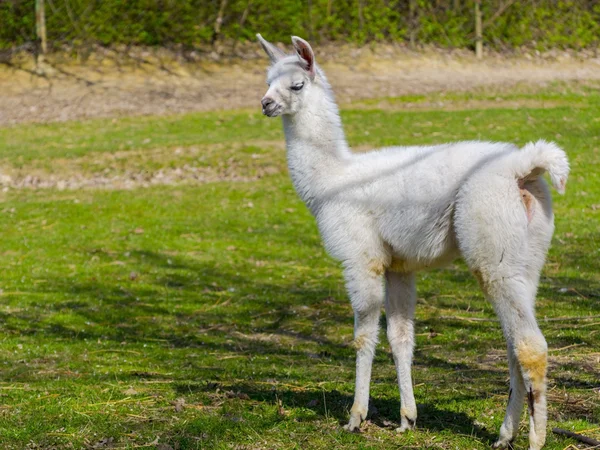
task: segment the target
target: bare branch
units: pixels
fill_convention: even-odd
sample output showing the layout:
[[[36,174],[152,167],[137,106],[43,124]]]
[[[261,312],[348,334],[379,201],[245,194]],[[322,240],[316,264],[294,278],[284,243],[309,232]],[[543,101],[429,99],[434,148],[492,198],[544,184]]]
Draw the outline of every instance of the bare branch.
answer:
[[[569,437],[591,446],[600,446],[600,441],[583,435],[566,430],[559,428],[553,428],[552,431],[557,434]]]

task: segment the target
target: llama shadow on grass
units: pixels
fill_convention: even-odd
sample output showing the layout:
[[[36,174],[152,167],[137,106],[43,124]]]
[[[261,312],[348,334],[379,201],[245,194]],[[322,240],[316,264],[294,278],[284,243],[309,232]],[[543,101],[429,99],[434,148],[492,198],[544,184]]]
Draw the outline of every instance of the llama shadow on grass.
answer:
[[[322,358],[352,374],[354,365],[354,350],[326,337],[327,327],[343,325],[350,333],[353,317],[346,299],[339,298],[329,306],[327,322],[318,322],[312,334],[290,329],[287,319],[305,313],[297,307],[308,305],[318,308],[322,300],[332,294],[326,285],[309,288],[295,286],[291,283],[260,281],[238,273],[238,267],[219,266],[214,263],[141,251],[131,253],[140,271],[156,274],[154,285],[87,279],[76,282],[57,279],[30,289],[37,294],[68,294],[70,299],[49,307],[51,312],[65,311],[86,321],[101,323],[102,327],[81,330],[66,324],[45,322],[33,316],[36,310],[11,313],[0,312],[0,322],[18,314],[21,324],[15,331],[24,334],[46,333],[53,337],[94,342],[107,339],[116,342],[164,342],[164,346],[189,349],[201,348],[207,351],[251,355],[282,355],[310,364]],[[294,408],[311,410],[312,414],[299,417],[305,421],[333,417],[342,425],[346,424],[353,397],[334,390],[324,391],[312,390],[300,391],[255,384],[227,384],[227,374],[219,366],[196,368],[194,361],[186,362],[200,377],[209,380],[204,385],[174,382],[173,388],[181,397],[193,392],[215,392],[215,379],[223,379],[222,388],[233,393],[241,392],[254,401],[277,410],[278,400],[284,409]],[[418,429],[433,432],[451,431],[458,434],[471,435],[485,443],[494,443],[496,429],[491,431],[477,424],[474,417],[426,402],[418,406]],[[439,369],[435,375],[443,383],[441,371],[452,376],[455,370],[464,385],[487,381],[494,391],[504,394],[509,390],[502,385],[508,370],[478,369],[471,365],[421,352],[418,347],[415,357],[415,373],[422,367]],[[175,301],[157,301],[157,294],[169,290],[169,295],[202,304],[207,289],[225,291],[229,287],[234,288],[229,295],[234,305],[241,300],[254,309],[256,315],[271,317],[270,323],[257,328],[248,318],[248,310],[232,308],[221,318],[222,311],[215,308],[201,315],[195,312],[172,309]],[[552,280],[552,285],[542,285],[542,295],[565,302],[573,298],[573,294],[557,294],[556,285],[573,286],[588,299],[581,300],[592,309],[600,307],[593,301],[599,285],[581,280],[578,284],[567,278]],[[376,397],[372,402],[378,412],[369,417],[374,426],[393,429],[398,425],[400,400]],[[430,327],[467,328],[475,333],[484,333],[490,323],[468,323],[433,318],[420,322]],[[305,348],[292,348],[279,341],[252,341],[252,334],[261,332],[298,339],[310,344]],[[491,390],[478,388],[475,392],[457,393],[454,402],[466,402],[487,398]],[[156,317],[176,317],[169,326],[155,326],[152,321],[142,322],[142,317]],[[118,374],[120,380],[148,378],[154,375],[142,372]],[[469,275],[466,270],[455,270],[453,284],[463,283]],[[588,388],[592,385],[574,385],[578,380],[558,380],[557,386]],[[470,349],[491,348],[489,340],[469,343]],[[33,374],[29,372],[13,376],[20,381],[32,380]],[[499,325],[495,325],[498,340],[501,336]],[[246,285],[252,285],[252,292],[244,292]],[[212,328],[219,321],[226,326]],[[316,347],[322,355],[311,354]],[[106,374],[112,379],[115,374]]]
[[[264,388],[251,384],[240,383],[220,386],[228,397],[244,399],[272,407],[274,412],[283,418],[290,409],[299,409],[310,410],[311,414],[299,414],[292,419],[297,422],[309,422],[332,418],[338,422],[340,431],[348,421],[350,408],[354,399],[351,395],[342,393],[336,390],[322,391],[314,390],[291,390],[274,386]],[[421,430],[434,433],[450,431],[457,434],[473,436],[485,443],[492,444],[497,438],[495,433],[478,424],[473,417],[461,412],[446,410],[430,403],[418,404],[417,431]],[[367,423],[362,428],[373,426],[394,432],[399,425],[399,399],[371,398]],[[217,388],[218,383],[207,383],[196,387],[191,390],[210,392]],[[479,399],[478,395],[460,395],[456,401],[471,401]],[[176,389],[182,395],[190,392],[190,386],[181,384]]]
[[[122,322],[133,326],[139,317],[176,315],[180,323],[196,327],[201,330],[205,326],[212,327],[215,322],[226,320],[250,331],[284,335],[320,345],[339,346],[339,343],[329,341],[324,335],[328,326],[337,325],[351,327],[353,319],[349,303],[345,298],[336,298],[326,307],[322,302],[331,296],[332,283],[339,284],[338,297],[345,297],[341,277],[324,285],[297,286],[292,282],[273,282],[265,279],[257,280],[255,276],[244,271],[245,265],[227,265],[212,261],[199,261],[189,257],[165,255],[155,251],[131,251],[130,262],[139,272],[155,274],[153,280],[140,285],[129,281],[90,278],[75,280],[62,278],[50,279],[42,285],[30,286],[31,295],[53,295],[70,296],[69,300],[50,306],[50,311],[60,310],[89,321],[111,325],[109,338],[120,342],[142,340],[146,337],[166,339],[178,347],[198,345],[198,339],[174,327],[168,332],[155,327],[139,330],[134,326],[119,327]],[[539,296],[563,303],[577,301],[577,306],[594,311],[600,311],[600,282],[564,277],[546,277],[539,290]],[[11,314],[26,324],[18,331],[27,334],[43,331],[71,338],[105,338],[106,329],[98,333],[94,329],[73,331],[61,326],[45,328],[32,311]],[[286,321],[299,315],[298,309],[307,305],[315,309],[327,309],[327,323],[318,326],[324,329],[313,329],[310,334],[286,328]],[[175,303],[163,300],[165,296],[172,296],[199,305],[214,301],[221,293],[226,293],[234,307],[228,309],[226,318],[217,308],[207,308],[202,315],[172,309]],[[440,278],[457,287],[466,282],[476,285],[465,266],[455,266],[440,273]],[[258,327],[248,324],[249,311],[239,308],[240,304],[252,309],[252,316],[269,317],[270,323]],[[444,304],[444,299],[433,299],[436,293],[420,291],[419,295],[433,304],[439,301],[442,306],[450,307],[454,304]],[[109,264],[114,262],[115,256],[104,254],[97,248],[88,251]],[[469,329],[482,332],[490,323],[468,323]],[[441,322],[434,316],[418,322],[418,325],[437,325]],[[444,326],[465,327],[465,322],[444,320]],[[257,254],[254,258],[270,258],[266,250],[264,254]],[[223,332],[216,327],[212,333],[217,334]],[[482,299],[480,305],[487,305]]]
[[[140,271],[157,274],[152,283],[139,284],[90,279],[78,280],[50,279],[46,284],[31,287],[31,294],[60,294],[69,296],[69,300],[43,306],[45,310],[67,313],[77,318],[76,323],[87,322],[101,326],[76,327],[66,323],[52,323],[37,316],[39,309],[24,310],[11,313],[0,312],[0,322],[22,335],[30,335],[42,332],[55,337],[79,340],[125,342],[164,342],[166,346],[177,348],[200,348],[215,352],[246,354],[281,355],[312,361],[323,358],[353,367],[354,352],[349,345],[351,338],[352,314],[346,298],[337,298],[325,305],[323,301],[331,295],[331,285],[300,287],[291,283],[256,281],[233,265],[229,267],[208,261],[198,261],[188,257],[169,256],[149,251],[131,251],[131,257]],[[539,288],[541,295],[560,302],[572,302],[575,294],[570,292],[560,293],[556,286],[572,286],[583,298],[576,299],[580,304],[593,310],[600,309],[597,297],[600,285],[588,280],[575,280],[563,277],[550,279]],[[157,300],[157,295],[169,295],[202,305],[214,291],[227,291],[228,287],[233,291],[227,294],[233,304],[246,304],[246,310],[236,307],[227,309],[225,316],[220,309],[206,309],[201,315],[194,311],[173,309],[176,301]],[[495,337],[500,343],[501,335],[499,325],[486,322],[468,323],[450,320],[440,320],[433,316],[416,323],[421,327],[438,331],[462,329],[466,327],[474,333],[489,333],[490,326],[496,329]],[[296,317],[313,320],[313,313],[300,309],[309,304],[313,309],[327,312],[325,321],[321,315],[309,334],[293,324]],[[349,342],[327,338],[330,327],[344,327]],[[469,341],[469,349],[486,352],[493,344],[488,339]],[[425,365],[435,365],[448,370],[467,369],[441,359],[437,361],[425,361]],[[452,283],[463,283],[470,274],[458,267],[451,272]],[[168,326],[154,326],[152,317],[175,318]],[[259,325],[249,319],[248,309],[252,309],[254,316],[268,317],[269,321]],[[566,336],[559,344],[565,346],[579,343],[578,338]],[[257,333],[274,336],[272,341],[262,341],[254,339]],[[417,348],[415,363],[418,367],[424,355]],[[291,339],[300,344],[292,348],[284,343]],[[114,256],[96,253],[101,259],[112,260]],[[19,326],[10,325],[10,320],[17,318]],[[243,291],[252,285],[251,291]]]

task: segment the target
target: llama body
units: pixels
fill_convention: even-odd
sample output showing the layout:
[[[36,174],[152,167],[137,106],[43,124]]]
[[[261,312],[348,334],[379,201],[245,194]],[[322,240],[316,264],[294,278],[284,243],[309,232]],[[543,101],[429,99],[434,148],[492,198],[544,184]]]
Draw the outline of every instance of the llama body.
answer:
[[[378,336],[381,306],[386,307],[387,333],[397,369],[401,400],[401,432],[414,427],[417,414],[412,385],[411,368],[414,343],[415,271],[446,264],[458,256],[464,257],[499,316],[508,345],[511,391],[507,412],[496,447],[506,446],[516,435],[525,396],[530,410],[530,448],[539,449],[544,445],[546,429],[546,343],[535,321],[534,304],[539,276],[553,232],[553,216],[548,186],[540,176],[545,170],[550,173],[553,186],[562,192],[568,175],[568,163],[564,152],[553,144],[540,141],[520,149],[511,144],[474,141],[427,147],[392,147],[354,155],[347,145],[337,107],[325,75],[315,64],[312,49],[304,40],[292,38],[297,55],[288,56],[258,36],[273,64],[268,73],[269,90],[263,99],[263,112],[270,116],[282,115],[286,139],[288,164],[295,189],[314,215],[327,251],[342,263],[347,287],[355,315],[355,343],[357,350],[355,399],[347,429],[353,431],[367,416],[371,367]]]

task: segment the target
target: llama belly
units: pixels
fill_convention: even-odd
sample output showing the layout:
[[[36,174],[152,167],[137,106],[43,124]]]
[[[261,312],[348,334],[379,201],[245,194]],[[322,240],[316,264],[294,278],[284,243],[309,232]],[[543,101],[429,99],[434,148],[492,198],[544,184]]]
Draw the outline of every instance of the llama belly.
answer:
[[[397,214],[392,218],[401,219],[394,222],[391,217],[381,223],[381,231],[388,248],[391,259],[389,270],[400,272],[409,272],[442,266],[450,262],[457,257],[459,253],[452,225],[452,205],[443,209],[443,214],[432,216],[413,214],[408,214],[400,218]]]
[[[404,255],[400,254],[393,254],[390,262],[386,269],[392,272],[404,273],[408,273],[442,267],[448,264],[458,257],[459,253],[457,248],[453,248],[435,258],[429,259],[414,259],[408,258]]]

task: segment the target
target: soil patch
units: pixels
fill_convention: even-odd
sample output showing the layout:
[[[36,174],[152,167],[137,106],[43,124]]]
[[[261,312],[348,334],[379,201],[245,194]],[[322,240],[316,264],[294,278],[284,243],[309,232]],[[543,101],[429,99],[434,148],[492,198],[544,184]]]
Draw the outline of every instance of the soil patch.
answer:
[[[9,64],[0,65],[0,126],[26,122],[50,122],[124,115],[156,115],[200,111],[248,108],[258,111],[260,99],[265,91],[265,70],[268,62],[257,49],[245,59],[188,62],[141,51],[135,58],[121,59],[95,54],[83,64],[78,64],[58,54],[38,71],[29,57],[22,57]],[[456,92],[483,89],[508,89],[523,83],[537,90],[553,82],[587,82],[600,80],[600,58],[568,52],[556,52],[538,56],[529,54],[517,56],[489,55],[479,61],[468,52],[434,50],[417,53],[402,47],[380,45],[361,48],[324,46],[316,49],[317,57],[328,76],[340,103],[345,104],[359,100],[436,92]]]

